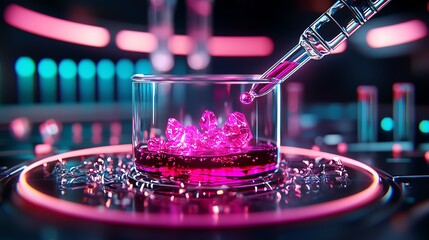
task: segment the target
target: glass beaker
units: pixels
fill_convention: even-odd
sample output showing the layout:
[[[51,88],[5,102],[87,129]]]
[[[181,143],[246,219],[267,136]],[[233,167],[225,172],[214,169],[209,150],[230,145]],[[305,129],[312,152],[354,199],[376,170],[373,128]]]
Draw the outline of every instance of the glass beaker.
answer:
[[[260,79],[255,75],[148,75],[136,74],[132,78],[133,107],[132,111],[133,131],[132,141],[135,166],[139,173],[159,183],[169,183],[177,185],[213,186],[220,185],[235,185],[248,182],[258,178],[269,176],[278,169],[280,158],[279,150],[280,140],[280,91],[276,88],[265,97],[256,99],[252,104],[244,104],[240,102],[240,94],[250,89],[253,84],[268,83],[267,79]]]

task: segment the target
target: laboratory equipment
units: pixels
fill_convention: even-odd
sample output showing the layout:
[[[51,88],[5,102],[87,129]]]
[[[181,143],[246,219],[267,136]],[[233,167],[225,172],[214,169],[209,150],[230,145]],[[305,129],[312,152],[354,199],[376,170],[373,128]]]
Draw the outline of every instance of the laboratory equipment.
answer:
[[[272,81],[267,84],[254,84],[248,92],[244,92],[240,97],[241,103],[250,104],[255,97],[263,96],[272,90],[274,86],[283,82],[301,67],[311,59],[319,60],[324,56],[329,54],[334,50],[364,24],[368,20],[372,17],[391,1],[389,0],[338,0],[323,14],[306,29],[301,36],[298,44],[270,68],[260,77],[263,79],[269,79]]]

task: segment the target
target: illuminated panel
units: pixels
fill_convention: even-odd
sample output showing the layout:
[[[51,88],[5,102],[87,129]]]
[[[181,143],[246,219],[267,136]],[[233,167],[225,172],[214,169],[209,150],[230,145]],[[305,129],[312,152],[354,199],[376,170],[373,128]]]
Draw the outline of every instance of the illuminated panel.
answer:
[[[208,45],[209,47],[209,51],[212,56],[266,56],[272,53],[273,49],[273,44],[270,38],[266,37],[212,37],[209,41]]]
[[[4,14],[4,18],[7,23],[17,28],[34,34],[53,39],[72,43],[95,47],[106,47],[110,40],[110,35],[107,29],[101,27],[88,25],[69,21],[52,17],[47,15],[36,12],[15,4],[11,4],[6,7]]]
[[[69,59],[63,59],[59,64],[58,70],[60,79],[59,78],[60,92],[60,101],[63,102],[75,102],[76,100],[76,96],[77,86],[76,82],[77,68],[76,64],[73,60]]]
[[[102,59],[98,62],[97,66],[97,70],[96,68],[98,79],[98,99],[102,102],[110,102],[114,100],[114,85],[115,67],[114,63],[110,60],[106,59]]]
[[[209,39],[209,51],[212,56],[266,56],[272,53],[273,49],[273,43],[270,38],[261,36],[233,37],[223,36],[225,37],[218,37],[214,36]],[[149,53],[155,49],[157,45],[155,37],[151,34],[143,32],[123,30],[117,34],[116,43],[119,49],[128,51]],[[169,48],[172,53],[176,55],[188,55],[191,50],[191,44],[188,36],[180,35],[174,35],[169,42]]]
[[[38,67],[39,81],[40,101],[43,103],[51,103],[56,102],[57,88],[58,88],[57,79],[57,74],[58,70],[55,61],[49,58],[45,58],[39,61]]]
[[[121,59],[117,62],[116,66],[117,84],[118,100],[121,101],[131,101],[131,94],[132,96],[131,87],[131,82],[130,78],[134,72],[134,64],[128,59]]]
[[[373,29],[368,31],[366,38],[367,43],[370,47],[375,48],[380,48],[393,46],[407,43],[415,41],[423,38],[427,36],[427,30],[426,26],[422,21],[418,20],[410,20],[410,21],[383,27]]]
[[[34,93],[34,75],[36,67],[34,60],[29,57],[20,57],[16,60],[15,65],[15,71],[17,75],[17,97],[19,103],[33,103],[35,98]]]
[[[117,47],[122,50],[129,51],[148,53],[152,52],[157,46],[157,41],[154,35],[150,33],[134,31],[126,30],[122,30],[117,33],[115,40]]]
[[[79,62],[78,66],[79,86],[79,97],[81,102],[94,102],[95,100],[95,82],[96,66],[94,62],[92,60],[88,59],[83,59]]]

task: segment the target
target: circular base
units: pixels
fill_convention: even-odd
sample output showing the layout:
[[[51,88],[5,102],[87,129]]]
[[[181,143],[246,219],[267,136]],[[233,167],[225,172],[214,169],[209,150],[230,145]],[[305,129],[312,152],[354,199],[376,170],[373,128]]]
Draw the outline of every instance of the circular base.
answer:
[[[257,225],[293,223],[335,216],[368,208],[373,209],[374,205],[384,204],[392,192],[374,169],[358,161],[333,154],[298,148],[282,147],[281,152],[284,159],[279,171],[266,178],[242,186],[192,187],[174,187],[146,179],[134,169],[130,145],[119,145],[86,149],[69,152],[45,158],[29,166],[21,173],[17,186],[18,195],[24,203],[48,213],[100,222],[138,226],[177,227],[199,227],[208,228],[253,226]],[[334,180],[330,177],[329,167],[344,166],[347,173],[346,182]],[[315,163],[328,162],[343,163],[339,165],[323,165],[323,174],[317,176],[310,171]],[[334,173],[340,169],[331,169]]]

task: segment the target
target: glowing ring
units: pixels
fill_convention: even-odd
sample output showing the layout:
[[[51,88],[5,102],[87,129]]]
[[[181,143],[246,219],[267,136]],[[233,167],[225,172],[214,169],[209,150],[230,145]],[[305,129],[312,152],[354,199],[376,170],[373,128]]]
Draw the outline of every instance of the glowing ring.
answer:
[[[106,209],[69,202],[55,198],[38,191],[29,185],[27,181],[27,174],[30,170],[49,162],[56,161],[67,158],[105,153],[126,153],[132,150],[131,144],[121,145],[99,147],[72,151],[48,157],[30,165],[21,174],[17,186],[17,191],[20,197],[27,202],[36,206],[69,216],[95,221],[132,225],[136,226],[179,227],[203,227],[207,228],[230,227],[238,227],[295,222],[325,217],[353,210],[366,205],[378,199],[382,190],[378,173],[370,167],[362,163],[352,159],[333,154],[306,149],[282,146],[280,151],[284,154],[296,154],[314,157],[321,157],[331,159],[335,157],[340,157],[344,165],[357,170],[367,175],[371,180],[371,184],[365,189],[352,195],[339,199],[312,205],[277,211],[258,212],[245,214],[224,214],[215,215],[211,214],[191,215],[174,215],[163,213],[142,213],[134,212],[131,214],[125,211]]]

